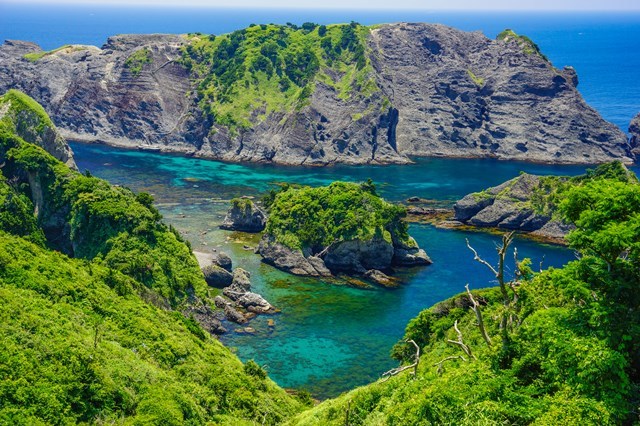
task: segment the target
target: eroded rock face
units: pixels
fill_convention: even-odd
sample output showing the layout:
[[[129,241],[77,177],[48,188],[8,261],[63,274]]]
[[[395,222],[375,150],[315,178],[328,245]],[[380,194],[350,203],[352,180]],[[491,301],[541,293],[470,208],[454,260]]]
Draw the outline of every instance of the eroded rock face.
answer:
[[[392,242],[381,238],[373,238],[369,240],[352,240],[337,242],[328,247],[320,253],[313,254],[306,250],[296,250],[279,243],[270,235],[265,234],[260,243],[258,249],[259,254],[263,257],[263,261],[285,271],[296,275],[322,277],[326,277],[341,273],[353,275],[364,275],[370,270],[389,270],[394,266],[410,266],[427,265],[432,263],[424,250],[420,249],[415,241],[410,236],[408,242],[401,242],[392,237]]]
[[[524,173],[519,176],[500,185],[478,193],[469,194],[454,205],[455,220],[472,226],[498,228],[530,232],[541,237],[557,240],[563,240],[567,233],[572,230],[573,226],[554,219],[550,216],[536,212],[531,202],[532,195],[539,188],[541,177]]]
[[[384,24],[370,31],[367,51],[379,89],[365,96],[341,97],[337,89],[318,81],[306,107],[282,113],[273,113],[251,129],[236,134],[210,120],[199,110],[191,75],[178,61],[187,39],[171,35],[126,35],[111,37],[103,47],[74,46],[46,55],[33,63],[24,58],[26,53],[43,52],[33,43],[10,41],[0,46],[0,92],[10,88],[20,88],[41,103],[68,139],[186,153],[231,161],[273,162],[283,164],[327,165],[337,163],[408,163],[410,156],[483,157],[563,163],[596,163],[617,159],[631,161],[630,147],[625,135],[586,104],[577,90],[577,77],[573,69],[556,69],[540,55],[527,53],[514,41],[490,40],[478,32],[468,33],[437,24]],[[137,74],[125,65],[128,58],[140,49],[148,49],[151,59]]]
[[[331,276],[331,272],[325,265],[322,259],[314,256],[305,257],[301,251],[292,249],[276,242],[274,238],[266,234],[261,240],[258,247],[258,252],[262,257],[264,262],[272,265],[279,269],[289,272],[295,275],[312,276],[316,277]]]
[[[267,216],[265,212],[249,199],[236,199],[232,201],[232,205],[227,213],[223,222],[220,226],[221,229],[233,230],[237,231],[253,233],[261,232],[265,228],[267,220]]]

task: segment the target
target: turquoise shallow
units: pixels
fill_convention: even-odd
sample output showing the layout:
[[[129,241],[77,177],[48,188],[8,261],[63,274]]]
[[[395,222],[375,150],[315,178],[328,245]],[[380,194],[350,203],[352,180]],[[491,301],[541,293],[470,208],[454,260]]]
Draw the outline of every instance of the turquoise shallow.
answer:
[[[401,338],[406,324],[422,310],[463,290],[466,283],[475,288],[491,285],[492,276],[481,265],[474,263],[465,243],[465,237],[488,259],[494,259],[498,237],[484,233],[444,230],[428,225],[411,225],[410,232],[431,257],[435,264],[428,267],[404,270],[400,274],[403,284],[397,289],[358,289],[338,283],[292,276],[261,263],[259,256],[247,249],[257,246],[257,236],[218,230],[231,198],[240,195],[258,196],[282,181],[314,186],[327,184],[335,180],[360,181],[372,178],[385,198],[396,201],[413,196],[435,200],[446,206],[466,194],[514,177],[521,171],[542,174],[576,174],[585,171],[581,166],[552,166],[488,160],[421,159],[411,166],[341,166],[330,168],[305,168],[231,164],[214,161],[73,143],[73,147],[79,167],[109,181],[153,194],[165,219],[183,232],[197,251],[225,250],[236,264],[250,271],[254,288],[283,312],[273,316],[261,316],[251,322],[256,334],[237,333],[235,324],[228,324],[232,332],[221,338],[225,344],[236,349],[242,360],[253,359],[267,368],[272,378],[285,387],[306,388],[319,397],[327,397],[376,379],[395,364],[388,355],[392,345]],[[516,245],[521,256],[532,258],[534,265],[559,266],[575,257],[571,250],[518,239]],[[268,327],[267,319],[274,319],[275,327]]]

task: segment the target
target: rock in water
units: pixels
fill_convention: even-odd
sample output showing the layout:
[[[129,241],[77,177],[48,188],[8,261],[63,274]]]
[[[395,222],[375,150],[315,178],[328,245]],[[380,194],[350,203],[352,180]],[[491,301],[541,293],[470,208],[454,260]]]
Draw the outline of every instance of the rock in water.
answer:
[[[223,229],[254,233],[261,232],[266,226],[267,217],[264,211],[258,207],[250,200],[246,198],[236,198],[231,201],[232,205],[227,214],[223,222],[219,227]]]
[[[586,104],[576,87],[578,78],[572,68],[557,69],[530,44],[510,31],[493,41],[478,32],[464,32],[441,25],[396,23],[361,29],[366,34],[362,47],[368,79],[365,85],[354,87],[346,98],[334,81],[326,82],[326,77],[338,72],[326,64],[327,70],[310,76],[312,90],[302,106],[296,103],[267,113],[261,101],[248,114],[248,131],[237,131],[201,111],[198,85],[211,75],[197,76],[187,48],[197,37],[173,35],[122,35],[110,37],[104,46],[70,46],[46,53],[32,43],[8,40],[0,48],[0,93],[14,87],[26,92],[44,106],[67,139],[105,143],[136,148],[179,152],[231,161],[272,162],[282,164],[328,165],[338,163],[408,163],[411,156],[482,157],[561,163],[598,163],[614,159],[631,160],[627,136]]]
[[[232,274],[226,270],[215,264],[212,264],[202,269],[205,279],[208,285],[218,288],[222,288],[231,285],[233,278]]]
[[[368,271],[364,274],[364,278],[365,278],[379,285],[386,287],[397,287],[397,282],[394,278],[390,277],[382,272],[378,270],[373,269]]]
[[[640,112],[631,122],[629,127],[630,139],[630,145],[633,153],[637,156],[640,154]]]

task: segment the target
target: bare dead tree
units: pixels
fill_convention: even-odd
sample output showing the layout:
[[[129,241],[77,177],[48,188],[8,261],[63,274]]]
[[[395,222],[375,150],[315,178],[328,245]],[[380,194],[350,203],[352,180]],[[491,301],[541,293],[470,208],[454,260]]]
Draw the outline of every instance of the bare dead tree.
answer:
[[[461,332],[458,327],[458,323],[457,319],[454,323],[454,328],[457,334],[458,340],[455,340],[447,339],[447,343],[449,343],[457,346],[460,347],[463,352],[470,358],[476,359],[476,357],[472,354],[471,350],[468,345],[465,344],[463,340],[463,336]]]
[[[479,303],[475,299],[469,289],[469,283],[465,287],[470,300],[472,304],[471,308],[476,315],[477,320],[479,329],[483,338],[489,347],[492,345],[491,339],[487,332],[482,314]]]
[[[498,247],[498,263],[497,268],[493,266],[488,262],[480,257],[475,249],[470,244],[468,240],[466,240],[467,246],[474,254],[474,260],[475,260],[484,265],[494,274],[498,282],[503,301],[504,311],[500,321],[500,326],[503,336],[503,344],[507,343],[509,339],[508,328],[508,322],[510,315],[509,313],[513,300],[509,293],[509,289],[508,285],[505,281],[504,270],[505,272],[505,260],[508,249],[513,240],[515,233],[514,231],[502,235],[502,245]]]
[[[409,365],[398,367],[390,370],[382,374],[382,377],[386,377],[384,381],[388,380],[389,378],[409,369],[413,368],[413,376],[416,377],[417,375],[417,371],[420,359],[420,348],[418,344],[412,339],[410,340],[406,340],[407,343],[412,343],[416,350],[413,363]]]
[[[458,359],[460,359],[465,362],[468,360],[461,355],[457,355],[459,356],[450,356],[445,358],[439,362],[433,365],[438,367],[437,368],[436,374],[441,374],[443,368],[443,364],[447,361]]]

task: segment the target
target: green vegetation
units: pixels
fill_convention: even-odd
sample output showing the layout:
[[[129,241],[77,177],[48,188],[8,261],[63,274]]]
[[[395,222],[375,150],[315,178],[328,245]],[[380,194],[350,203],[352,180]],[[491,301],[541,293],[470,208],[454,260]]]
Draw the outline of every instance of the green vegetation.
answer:
[[[335,88],[344,100],[354,96],[369,96],[379,90],[373,76],[373,71],[366,53],[366,38],[370,29],[352,22],[351,24],[320,26],[307,22],[300,27],[293,25],[253,25],[246,29],[219,36],[190,35],[189,44],[184,48],[182,63],[197,79],[200,108],[220,126],[224,126],[234,131],[252,128],[273,113],[286,113],[304,107],[313,93],[317,80]]]
[[[49,51],[44,51],[29,53],[24,55],[23,58],[31,62],[35,62],[45,57],[66,49],[69,49],[73,51],[83,50],[84,48],[82,46],[64,45],[60,47]]]
[[[520,47],[525,54],[532,55],[537,55],[544,59],[545,61],[550,62],[548,58],[542,53],[538,45],[534,42],[527,36],[521,35],[516,34],[512,29],[506,29],[497,36],[497,40],[503,41],[507,42],[512,40],[516,42]]]
[[[153,60],[152,53],[149,49],[145,47],[134,52],[127,58],[124,65],[130,72],[134,77],[138,76],[141,73],[144,66],[146,64],[152,63]]]
[[[0,107],[6,112],[0,122],[0,255],[0,424],[66,424],[113,423],[136,424],[278,424],[299,410],[300,404],[269,380],[262,368],[249,362],[245,367],[232,353],[202,329],[192,317],[186,317],[179,311],[192,300],[207,302],[207,289],[196,261],[175,230],[164,225],[148,194],[135,195],[128,189],[110,186],[107,182],[73,171],[40,148],[17,136],[14,130],[26,123],[14,120],[34,102],[16,91],[0,98]],[[50,122],[45,115],[31,124],[34,128]],[[29,117],[39,117],[42,109],[34,108]]]
[[[561,213],[558,208],[571,189],[583,186],[593,181],[606,180],[612,180],[627,183],[637,183],[638,180],[634,173],[630,172],[621,162],[617,161],[601,165],[592,170],[588,170],[586,174],[573,177],[543,176],[540,180],[539,184],[533,191],[531,195],[531,201],[527,207],[531,207],[536,214],[543,214],[557,219],[561,217]]]
[[[484,85],[484,81],[485,82],[484,78],[476,76],[469,68],[467,71],[467,72],[472,81],[479,87],[485,86]]]
[[[570,245],[581,253],[581,257],[563,268],[533,273],[527,260],[519,261],[515,278],[500,287],[472,292],[480,318],[473,309],[474,303],[468,294],[461,294],[424,311],[407,326],[405,337],[393,348],[392,355],[406,365],[415,362],[415,349],[407,340],[414,340],[422,349],[416,377],[411,374],[412,368],[395,376],[355,390],[300,414],[289,424],[342,425],[347,417],[351,425],[382,424],[396,425],[439,424],[473,425],[482,424],[588,425],[631,424],[638,421],[637,408],[640,403],[640,294],[638,290],[640,283],[640,184],[617,163],[598,168],[582,177],[574,178],[574,185],[565,191],[558,208],[561,215],[578,227],[569,236]],[[483,335],[480,323],[485,325],[487,339]]]
[[[267,202],[270,214],[266,229],[266,232],[274,236],[278,242],[294,249],[308,248],[317,253],[334,242],[354,239],[369,240],[374,237],[381,237],[390,242],[392,234],[402,240],[410,240],[407,230],[407,224],[402,219],[407,215],[404,207],[388,203],[376,194],[374,185],[369,181],[362,184],[335,182],[326,187],[311,188],[307,187],[296,189],[286,186],[278,193],[272,195],[273,201]]]

